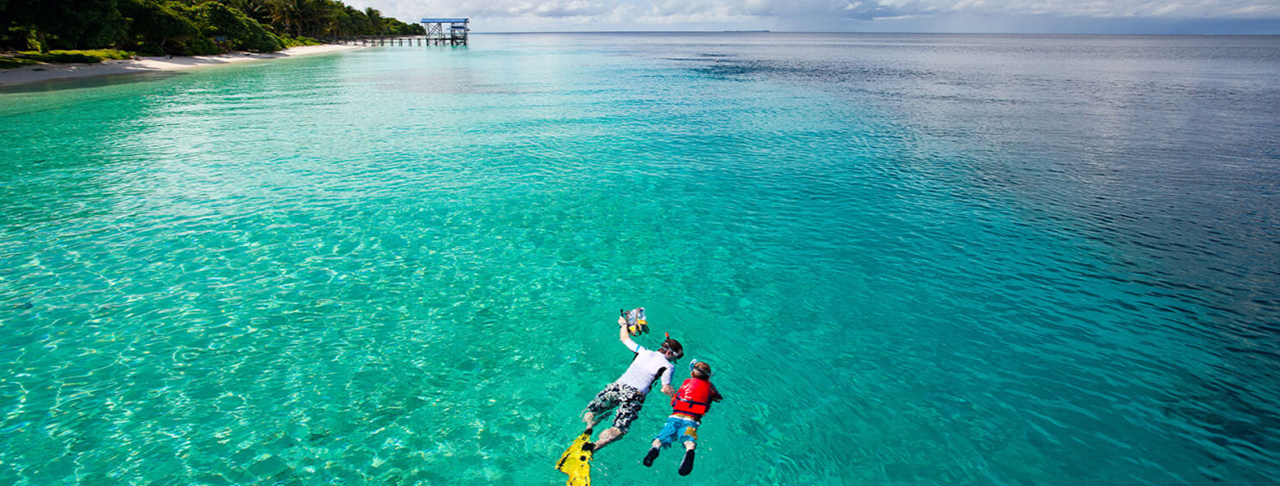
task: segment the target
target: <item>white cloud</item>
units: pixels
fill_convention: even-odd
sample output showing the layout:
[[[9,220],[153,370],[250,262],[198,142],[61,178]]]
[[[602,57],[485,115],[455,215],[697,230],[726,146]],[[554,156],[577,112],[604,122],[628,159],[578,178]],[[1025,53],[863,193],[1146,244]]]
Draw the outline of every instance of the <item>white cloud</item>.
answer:
[[[996,17],[1007,18],[1025,17],[1180,20],[1235,20],[1280,19],[1280,0],[346,0],[348,4],[361,8],[372,6],[386,14],[408,22],[423,17],[459,16],[472,18],[478,31],[511,30],[583,30],[569,26],[594,27],[600,30],[640,30],[673,26],[721,26],[727,29],[803,24],[804,19],[819,20],[815,25],[829,26],[838,21],[848,22],[911,18],[919,19],[959,17],[970,18]]]

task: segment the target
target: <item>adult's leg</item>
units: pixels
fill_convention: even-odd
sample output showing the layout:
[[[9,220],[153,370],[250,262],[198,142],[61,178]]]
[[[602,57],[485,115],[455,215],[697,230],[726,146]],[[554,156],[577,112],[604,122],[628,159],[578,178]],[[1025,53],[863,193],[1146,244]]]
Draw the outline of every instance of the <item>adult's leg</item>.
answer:
[[[615,427],[610,427],[610,428],[602,432],[595,443],[594,450],[598,450],[602,448],[606,445],[622,437],[626,433]]]
[[[618,406],[613,422],[613,426],[601,433],[596,443],[591,447],[597,451],[604,446],[620,438],[626,434],[630,425],[638,415],[643,403],[644,395],[633,389],[624,385],[613,384],[601,395],[608,395]],[[601,408],[589,406],[591,410],[599,412]],[[592,405],[596,404],[593,400]]]
[[[617,392],[612,384],[597,394],[582,413],[582,419],[586,424],[588,430],[594,428],[601,420],[603,413],[618,405],[618,401]]]

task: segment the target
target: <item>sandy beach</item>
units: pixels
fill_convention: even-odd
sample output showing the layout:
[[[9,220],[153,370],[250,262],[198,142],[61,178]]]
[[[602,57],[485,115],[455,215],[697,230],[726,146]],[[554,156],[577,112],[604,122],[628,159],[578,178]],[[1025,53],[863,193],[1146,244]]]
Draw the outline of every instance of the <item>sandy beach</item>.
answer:
[[[185,70],[193,68],[251,61],[257,61],[358,49],[358,46],[326,44],[322,45],[296,47],[269,54],[236,53],[213,56],[179,57],[148,57],[135,60],[109,61],[97,64],[51,64],[0,70],[0,86],[8,86],[60,79],[79,78],[109,75]]]

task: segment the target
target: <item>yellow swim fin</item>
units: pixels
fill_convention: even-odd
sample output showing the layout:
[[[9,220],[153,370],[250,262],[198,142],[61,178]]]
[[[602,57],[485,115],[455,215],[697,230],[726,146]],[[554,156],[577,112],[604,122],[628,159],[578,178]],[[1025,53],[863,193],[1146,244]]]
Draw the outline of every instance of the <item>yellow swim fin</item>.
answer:
[[[570,447],[563,453],[558,462],[556,469],[568,475],[566,486],[590,486],[590,462],[593,457],[593,451],[583,451],[581,446],[590,441],[590,432],[586,432],[576,438]]]

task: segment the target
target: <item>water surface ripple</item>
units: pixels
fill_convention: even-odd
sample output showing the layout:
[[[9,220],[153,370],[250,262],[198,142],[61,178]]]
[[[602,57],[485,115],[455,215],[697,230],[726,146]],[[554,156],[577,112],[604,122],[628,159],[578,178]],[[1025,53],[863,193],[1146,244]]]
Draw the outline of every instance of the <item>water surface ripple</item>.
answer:
[[[564,480],[551,466],[578,428],[577,412],[630,361],[611,324],[618,307],[645,305],[656,331],[683,340],[690,356],[712,362],[725,395],[703,424],[694,484],[1075,485],[1267,484],[1280,474],[1280,163],[1280,41],[1272,37],[1112,37],[753,34],[477,35],[470,48],[387,48],[199,70],[163,77],[79,81],[0,96],[0,484],[550,484]],[[665,453],[651,469],[638,464],[668,405],[655,396],[623,441],[601,452],[594,463],[597,484],[654,483],[674,479],[679,454]]]

